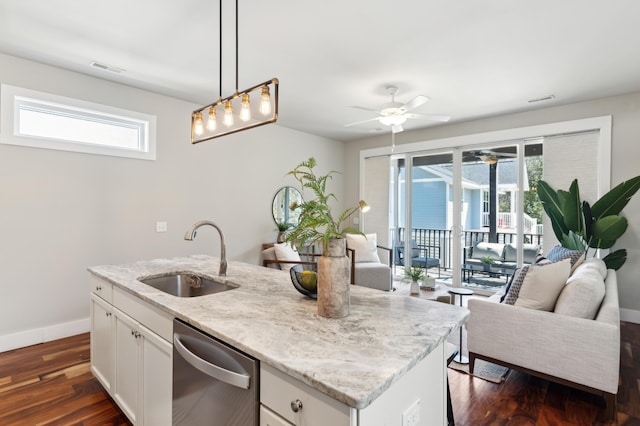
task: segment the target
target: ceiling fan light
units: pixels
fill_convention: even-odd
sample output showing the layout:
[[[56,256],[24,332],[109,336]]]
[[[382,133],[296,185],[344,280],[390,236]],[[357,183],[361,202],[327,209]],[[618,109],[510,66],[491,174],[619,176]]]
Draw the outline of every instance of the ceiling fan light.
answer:
[[[383,124],[384,125],[391,126],[403,124],[407,119],[407,117],[400,115],[390,115],[388,116],[383,116],[378,118],[379,122]]]

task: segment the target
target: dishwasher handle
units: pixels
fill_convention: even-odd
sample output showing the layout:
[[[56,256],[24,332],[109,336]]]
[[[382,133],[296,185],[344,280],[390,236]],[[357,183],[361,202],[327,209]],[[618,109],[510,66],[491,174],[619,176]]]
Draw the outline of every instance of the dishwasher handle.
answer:
[[[244,389],[249,389],[250,385],[250,376],[245,370],[240,367],[242,372],[235,372],[221,367],[201,358],[190,351],[182,342],[181,337],[178,333],[174,333],[174,344],[175,348],[182,358],[195,368],[208,375],[216,379],[231,385]]]

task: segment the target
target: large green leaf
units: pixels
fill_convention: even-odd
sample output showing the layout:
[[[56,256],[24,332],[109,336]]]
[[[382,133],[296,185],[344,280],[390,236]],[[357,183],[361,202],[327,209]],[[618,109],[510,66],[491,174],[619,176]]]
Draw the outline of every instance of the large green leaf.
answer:
[[[603,259],[608,269],[618,270],[625,263],[627,259],[627,253],[626,249],[620,249],[606,255]]]
[[[582,206],[582,214],[584,222],[582,235],[584,239],[588,241],[592,234],[592,228],[594,220],[591,211],[591,207],[587,201],[583,201]]]
[[[581,236],[577,234],[572,231],[569,231],[569,234],[562,237],[564,238],[560,240],[562,247],[564,247],[572,250],[576,250],[585,251],[586,247],[585,243]]]
[[[593,218],[598,219],[607,216],[614,215],[618,215],[627,204],[632,197],[640,188],[640,176],[637,176],[621,183],[612,189],[593,204],[592,209]]]
[[[610,248],[620,236],[622,236],[628,227],[628,223],[627,219],[621,216],[612,215],[614,216],[607,216],[595,221],[593,224],[592,233],[592,240],[590,243],[590,247],[601,248]]]
[[[543,208],[551,220],[552,227],[555,235],[558,241],[562,241],[564,235],[568,235],[569,231],[564,222],[562,205],[564,204],[564,200],[559,195],[550,185],[543,181],[539,181],[537,189],[538,196],[542,203]]]
[[[582,223],[583,225],[582,213],[578,183],[577,179],[574,179],[569,188],[569,192],[562,192],[563,197],[564,195],[563,215],[564,222],[567,228],[575,233],[582,234]]]

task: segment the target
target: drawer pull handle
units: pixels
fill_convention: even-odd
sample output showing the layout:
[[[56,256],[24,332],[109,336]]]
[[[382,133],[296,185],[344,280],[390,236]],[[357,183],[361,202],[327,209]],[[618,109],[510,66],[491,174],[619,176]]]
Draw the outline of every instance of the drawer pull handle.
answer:
[[[291,407],[292,411],[297,413],[299,411],[303,408],[302,400],[301,402],[298,398],[296,400],[291,402]]]
[[[100,286],[96,286],[96,290],[99,291],[101,291],[102,287]]]

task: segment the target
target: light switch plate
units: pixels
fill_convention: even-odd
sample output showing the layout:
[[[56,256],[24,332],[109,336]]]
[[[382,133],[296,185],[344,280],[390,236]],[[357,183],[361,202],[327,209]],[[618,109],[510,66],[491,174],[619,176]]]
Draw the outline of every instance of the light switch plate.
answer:
[[[156,232],[160,233],[163,232],[167,232],[167,222],[163,221],[160,221],[156,222]]]

